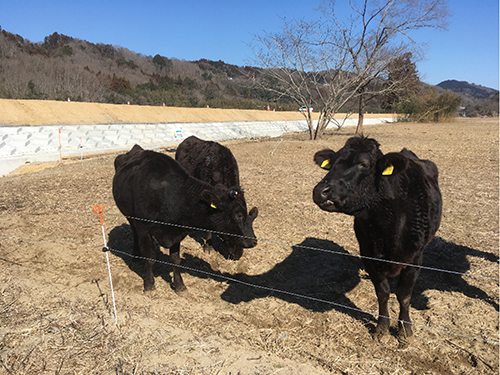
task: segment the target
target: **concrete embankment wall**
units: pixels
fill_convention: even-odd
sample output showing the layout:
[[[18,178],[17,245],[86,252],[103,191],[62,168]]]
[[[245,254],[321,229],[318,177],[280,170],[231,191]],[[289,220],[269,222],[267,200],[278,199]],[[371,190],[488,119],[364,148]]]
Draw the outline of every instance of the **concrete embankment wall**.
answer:
[[[194,135],[206,140],[211,140],[220,142],[241,139],[252,139],[268,137],[278,137],[283,134],[297,132],[304,132],[308,130],[306,120],[295,120],[291,121],[278,121],[202,123],[175,123],[67,125],[19,126],[0,126],[0,175],[8,174],[24,163],[45,162],[55,162],[62,158],[83,156],[98,153],[129,150],[134,144],[138,144],[147,149],[157,149],[162,147],[177,146],[184,138]],[[366,125],[390,122],[394,121],[393,117],[364,119]],[[345,126],[352,126],[357,123],[357,119],[347,119]]]

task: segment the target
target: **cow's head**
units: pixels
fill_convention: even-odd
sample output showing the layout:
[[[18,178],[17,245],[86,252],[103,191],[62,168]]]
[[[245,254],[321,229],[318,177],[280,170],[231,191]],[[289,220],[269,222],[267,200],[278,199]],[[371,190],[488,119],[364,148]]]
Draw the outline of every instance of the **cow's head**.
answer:
[[[340,212],[351,215],[360,216],[369,208],[376,196],[379,182],[385,178],[393,178],[408,167],[408,159],[400,153],[391,153],[383,155],[379,148],[378,142],[373,139],[362,137],[354,137],[347,140],[346,144],[338,152],[328,149],[317,152],[314,156],[314,160],[320,167],[329,171],[322,181],[316,185],[313,191],[313,200],[321,209],[331,212]]]
[[[242,257],[243,252],[243,248],[251,248],[257,246],[257,241],[253,229],[253,221],[258,215],[258,209],[254,206],[247,214],[247,207],[243,192],[240,187],[235,187],[228,189],[219,185],[213,191],[205,190],[202,194],[202,198],[208,206],[210,211],[210,220],[213,228],[222,237],[228,248],[229,258],[236,260]]]

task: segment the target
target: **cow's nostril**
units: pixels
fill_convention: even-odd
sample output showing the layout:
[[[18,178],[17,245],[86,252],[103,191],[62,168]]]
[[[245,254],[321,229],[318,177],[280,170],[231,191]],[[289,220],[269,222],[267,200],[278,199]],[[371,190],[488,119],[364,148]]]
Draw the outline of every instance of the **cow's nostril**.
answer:
[[[327,198],[329,196],[330,192],[330,188],[328,187],[324,189],[321,192],[322,199],[323,198]]]

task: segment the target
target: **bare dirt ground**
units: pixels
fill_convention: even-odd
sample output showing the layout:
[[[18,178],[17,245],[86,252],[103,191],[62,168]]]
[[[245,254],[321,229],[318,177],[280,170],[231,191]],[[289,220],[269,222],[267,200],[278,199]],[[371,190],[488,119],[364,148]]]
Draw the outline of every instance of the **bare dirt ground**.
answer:
[[[122,105],[95,103],[52,101],[0,99],[0,124],[23,125],[70,124],[123,123],[157,123],[180,122],[213,122],[236,121],[275,121],[301,119],[305,117],[299,112],[278,112],[258,110],[221,109],[213,108],[187,108],[152,106]]]
[[[0,125],[55,125],[68,124],[72,125],[85,124],[118,123],[158,123],[181,122],[215,122],[238,121],[269,121],[304,120],[304,115],[298,111],[291,112],[287,111],[257,110],[224,109],[212,108],[190,108],[107,104],[99,103],[69,102],[53,101],[0,99]],[[381,117],[377,114],[366,114],[365,117]],[[336,114],[335,118],[342,119],[346,114]],[[313,111],[312,116],[315,120],[319,114]],[[349,117],[356,117],[355,113]]]
[[[370,338],[376,318],[353,309],[377,313],[375,291],[358,257],[346,256],[359,254],[350,216],[323,212],[312,202],[312,189],[325,173],[311,162],[315,152],[325,147],[339,149],[353,133],[352,128],[329,132],[321,141],[309,141],[304,133],[281,138],[228,144],[237,159],[249,207],[257,206],[260,213],[253,226],[260,241],[256,248],[248,249],[238,262],[226,260],[223,246],[210,253],[203,252],[198,242],[188,236],[181,244],[183,265],[191,268],[182,274],[189,293],[180,297],[171,288],[171,268],[163,263],[155,265],[156,291],[143,294],[144,267],[130,259],[132,236],[126,220],[119,213],[111,195],[114,155],[1,178],[0,186],[0,374],[328,374],[496,374],[499,367],[499,281],[428,270],[421,271],[412,300],[412,319],[416,326],[414,343],[405,351],[398,350],[394,331],[382,344]],[[365,134],[378,140],[384,153],[406,147],[437,164],[444,203],[442,226],[425,254],[425,266],[499,279],[499,270],[499,128],[498,119],[470,119],[441,124],[391,124],[366,127]],[[104,225],[108,246],[121,252],[109,253],[119,326],[115,327],[100,221],[92,209],[95,204],[104,205]],[[333,302],[331,304],[249,286],[232,279]],[[391,317],[397,317],[398,305],[395,296],[391,296]],[[159,255],[159,260],[168,261],[167,255]]]

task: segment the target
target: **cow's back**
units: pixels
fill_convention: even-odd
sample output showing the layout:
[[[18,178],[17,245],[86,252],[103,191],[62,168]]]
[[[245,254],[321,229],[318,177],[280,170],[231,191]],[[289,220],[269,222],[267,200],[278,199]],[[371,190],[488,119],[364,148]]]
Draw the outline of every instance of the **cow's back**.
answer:
[[[412,152],[406,149],[404,149],[400,152],[410,160],[410,166],[413,162],[416,170],[415,173],[419,175],[418,181],[411,181],[412,184],[417,183],[420,195],[416,191],[414,199],[419,199],[425,202],[431,211],[429,215],[429,219],[435,229],[430,229],[436,231],[438,230],[441,219],[442,203],[441,191],[439,189],[438,179],[439,175],[437,167],[435,163],[429,160],[420,159]]]
[[[194,177],[213,185],[221,184],[227,187],[239,186],[239,172],[237,163],[231,151],[226,147],[216,142],[202,140],[194,136],[190,136],[183,141],[177,148],[175,159]]]
[[[184,196],[185,184],[188,178],[187,172],[174,160],[169,156],[152,151],[144,150],[136,144],[128,153],[118,156],[115,160],[115,175],[113,179],[113,196],[118,207],[124,215],[154,218],[165,214],[162,208],[167,207],[171,208],[183,203],[178,201]],[[168,190],[164,188],[168,186]]]
[[[410,160],[410,169],[413,163],[414,176],[410,182],[413,187],[413,196],[409,198],[417,200],[428,213],[426,217],[429,225],[428,229],[429,237],[433,237],[440,225],[442,210],[442,198],[439,187],[438,180],[438,169],[435,163],[429,160],[420,159],[412,152],[406,149],[404,149],[400,152]]]
[[[432,184],[434,188],[438,188],[438,171],[437,167],[435,163],[429,160],[420,159],[416,154],[406,148],[401,151],[401,154],[405,155],[408,159],[418,165],[422,170],[422,174],[425,179],[431,184]]]
[[[442,199],[438,184],[438,168],[432,161],[420,159],[412,152],[404,148],[400,153],[408,159],[408,165],[405,170],[395,176],[379,176],[381,182],[376,202],[370,210],[369,218],[365,219],[355,218],[355,229],[359,241],[363,242],[367,240],[376,248],[377,244],[383,244],[384,250],[379,250],[387,257],[397,261],[408,262],[416,254],[420,253],[423,249],[433,238],[440,225],[442,210]],[[374,254],[363,254],[370,256]]]

